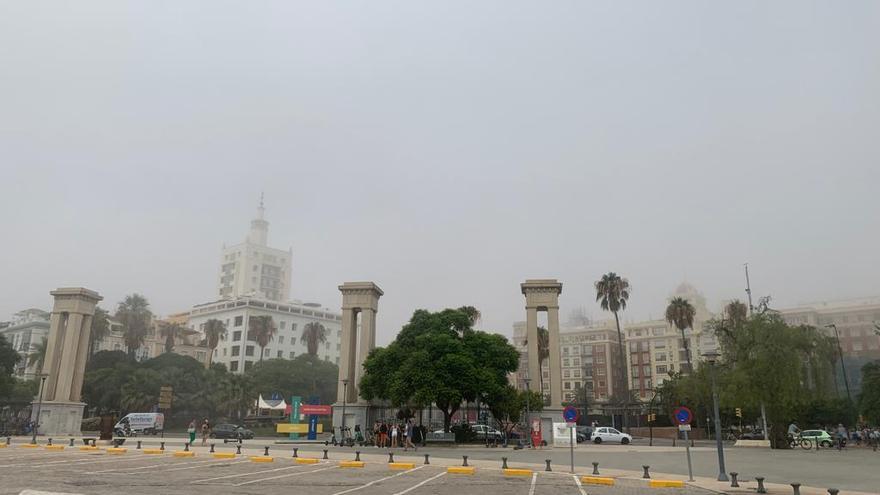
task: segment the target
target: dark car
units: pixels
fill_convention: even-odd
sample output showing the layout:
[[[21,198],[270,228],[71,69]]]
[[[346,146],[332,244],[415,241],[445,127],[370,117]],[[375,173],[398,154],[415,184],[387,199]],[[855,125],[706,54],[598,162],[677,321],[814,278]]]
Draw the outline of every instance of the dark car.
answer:
[[[235,440],[244,439],[254,439],[254,432],[244,427],[232,424],[219,424],[213,427],[211,435],[212,438],[223,439],[231,439]]]
[[[748,431],[743,434],[739,437],[744,440],[764,440],[764,435],[763,431],[759,430],[755,430],[753,431]]]
[[[576,429],[577,443],[587,442],[591,440],[592,432],[592,427],[588,426],[577,426]]]

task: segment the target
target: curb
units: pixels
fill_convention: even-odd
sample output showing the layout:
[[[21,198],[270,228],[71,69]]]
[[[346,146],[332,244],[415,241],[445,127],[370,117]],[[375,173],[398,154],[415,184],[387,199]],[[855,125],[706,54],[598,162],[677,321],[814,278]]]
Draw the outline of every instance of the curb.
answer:
[[[232,453],[224,452],[222,453],[215,453],[213,454],[213,458],[218,459],[232,459],[236,457],[236,454]]]
[[[250,456],[250,461],[256,463],[269,463],[274,462],[274,457],[268,456]]]
[[[447,473],[451,474],[455,474],[474,475],[476,471],[476,467],[453,466],[447,467]]]
[[[63,451],[65,447],[62,445],[46,445],[44,450],[51,451]]]
[[[185,458],[195,457],[195,452],[191,451],[175,451],[174,453],[174,457]]]
[[[165,451],[160,449],[143,449],[143,453],[145,454],[152,455],[160,455],[164,454]]]
[[[366,464],[362,461],[340,461],[339,466],[341,468],[363,468]]]
[[[388,467],[393,470],[406,470],[415,468],[415,463],[401,462],[394,462],[392,463],[388,463]]]
[[[317,464],[319,463],[319,459],[315,458],[296,457],[295,462],[298,464]]]
[[[686,484],[682,481],[678,480],[649,480],[648,486],[652,488],[683,488]]]
[[[123,454],[127,452],[127,448],[109,448],[106,450],[108,454]]]
[[[80,446],[79,449],[81,451],[96,451],[100,450],[100,448],[96,446]]]
[[[506,476],[530,476],[533,474],[533,470],[529,469],[513,469],[507,468],[509,469],[503,469],[503,474]]]
[[[585,484],[599,485],[610,486],[614,486],[615,482],[614,478],[607,477],[589,476],[582,476],[580,479],[581,482]]]
[[[21,448],[37,448],[40,446],[36,444],[26,443],[27,444],[23,444],[17,445]]]

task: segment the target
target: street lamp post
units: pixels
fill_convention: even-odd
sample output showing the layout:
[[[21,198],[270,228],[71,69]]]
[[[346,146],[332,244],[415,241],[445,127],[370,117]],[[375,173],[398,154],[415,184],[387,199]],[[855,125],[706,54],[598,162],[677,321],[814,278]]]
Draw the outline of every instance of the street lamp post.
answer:
[[[344,446],[344,440],[346,416],[347,387],[348,379],[342,379],[343,389],[342,414],[341,422],[340,435],[340,444]]]
[[[532,442],[531,426],[530,409],[530,387],[529,387],[531,379],[529,377],[525,377],[524,380],[526,387],[526,396],[527,400],[526,409],[526,419],[527,429],[526,427],[528,445],[531,449],[533,447]]]
[[[715,438],[718,457],[719,473],[717,479],[719,481],[728,481],[728,477],[726,473],[723,448],[720,417],[719,404],[716,381],[716,363],[719,355],[715,350],[702,355],[710,365],[711,386],[713,401]]]
[[[36,438],[39,425],[40,421],[40,416],[44,384],[48,376],[47,374],[40,374],[40,383],[38,399],[36,412],[33,423],[32,440],[31,444],[36,444]]]

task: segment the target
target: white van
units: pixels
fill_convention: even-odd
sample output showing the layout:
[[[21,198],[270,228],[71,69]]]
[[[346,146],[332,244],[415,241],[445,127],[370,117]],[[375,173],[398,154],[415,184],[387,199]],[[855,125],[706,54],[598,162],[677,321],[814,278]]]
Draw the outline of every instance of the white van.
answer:
[[[124,431],[126,423],[133,433],[148,434],[156,435],[164,430],[164,413],[130,413],[125,416],[115,425],[114,430],[120,431]]]

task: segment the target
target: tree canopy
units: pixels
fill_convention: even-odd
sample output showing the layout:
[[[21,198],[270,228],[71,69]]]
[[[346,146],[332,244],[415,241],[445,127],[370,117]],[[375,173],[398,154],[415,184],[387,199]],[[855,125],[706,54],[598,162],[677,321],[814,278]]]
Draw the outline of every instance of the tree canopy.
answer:
[[[142,346],[147,335],[152,316],[147,299],[141,295],[136,293],[127,296],[118,305],[115,317],[122,325],[123,329],[123,338],[128,350],[128,354],[133,357],[137,349]]]
[[[502,336],[473,330],[473,313],[462,309],[447,309],[439,312],[417,310],[388,347],[374,349],[364,363],[365,372],[360,383],[360,395],[367,400],[376,398],[390,401],[395,406],[421,408],[434,403],[444,413],[444,429],[449,432],[452,417],[463,402],[500,396],[500,390],[507,386],[507,374],[518,369],[519,352]]]
[[[869,423],[875,424],[880,424],[880,359],[867,364],[862,367],[862,391],[860,397],[860,409],[862,414]]]

